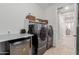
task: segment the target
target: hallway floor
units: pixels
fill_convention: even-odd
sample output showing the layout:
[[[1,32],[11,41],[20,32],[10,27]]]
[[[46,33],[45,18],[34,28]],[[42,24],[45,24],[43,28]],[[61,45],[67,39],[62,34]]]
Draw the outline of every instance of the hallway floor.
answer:
[[[47,50],[44,54],[45,55],[75,55],[76,53],[75,47],[76,49],[75,45],[76,47],[75,43],[76,39],[75,41],[75,37],[68,36],[66,37],[65,37],[61,40],[59,42],[58,47],[53,48],[53,47]]]

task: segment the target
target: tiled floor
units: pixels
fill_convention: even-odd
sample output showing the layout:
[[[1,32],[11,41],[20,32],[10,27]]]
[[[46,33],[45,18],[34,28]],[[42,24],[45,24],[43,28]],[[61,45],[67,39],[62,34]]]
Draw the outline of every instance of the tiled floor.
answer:
[[[60,40],[59,47],[53,48],[53,47],[47,50],[44,54],[45,55],[75,55],[76,54],[75,45],[75,40],[76,42],[75,37],[64,37],[64,39]]]

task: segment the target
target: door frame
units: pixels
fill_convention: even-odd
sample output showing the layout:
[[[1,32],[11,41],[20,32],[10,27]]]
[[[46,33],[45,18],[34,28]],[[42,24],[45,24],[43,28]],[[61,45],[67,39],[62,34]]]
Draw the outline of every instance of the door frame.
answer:
[[[58,8],[61,8],[65,6],[72,5],[74,6],[74,18],[75,16],[74,20],[76,20],[75,23],[75,31],[74,29],[75,33],[74,35],[73,35],[76,39],[74,45],[75,43],[75,52],[74,50],[75,53],[74,54],[76,55],[77,50],[76,52],[77,46],[76,47],[77,40],[76,36],[74,36],[75,35],[77,35],[77,27],[78,15],[78,4],[76,3],[70,4],[72,3],[68,4],[65,4],[64,6],[64,4],[60,6],[58,6],[56,10],[57,10],[57,15],[58,13]],[[59,39],[61,39],[60,36],[60,25],[59,20],[57,17],[58,21],[58,26],[59,30],[58,28]],[[58,17],[58,15],[56,16]]]

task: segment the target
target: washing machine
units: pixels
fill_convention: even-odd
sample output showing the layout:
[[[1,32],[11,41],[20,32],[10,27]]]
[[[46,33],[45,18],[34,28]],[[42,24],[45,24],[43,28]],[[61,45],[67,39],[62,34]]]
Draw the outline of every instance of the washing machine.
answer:
[[[53,29],[51,25],[48,25],[48,29],[47,40],[47,49],[51,48],[52,46],[53,48]]]
[[[31,24],[29,25],[29,29],[28,33],[34,34],[34,36],[32,38],[32,54],[37,55],[41,55],[46,51],[47,41],[47,30],[46,25],[42,24],[40,24],[34,23],[36,24]]]

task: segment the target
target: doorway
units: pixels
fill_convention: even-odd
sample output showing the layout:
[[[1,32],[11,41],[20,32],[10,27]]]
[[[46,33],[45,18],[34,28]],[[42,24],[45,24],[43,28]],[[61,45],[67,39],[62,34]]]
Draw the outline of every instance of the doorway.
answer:
[[[59,47],[61,47],[65,49],[67,49],[68,52],[66,53],[71,54],[76,54],[76,35],[75,37],[76,33],[76,25],[77,27],[76,23],[77,19],[76,20],[75,9],[74,7],[76,6],[73,4],[68,4],[70,5],[66,5],[59,8],[57,10],[59,23]]]

